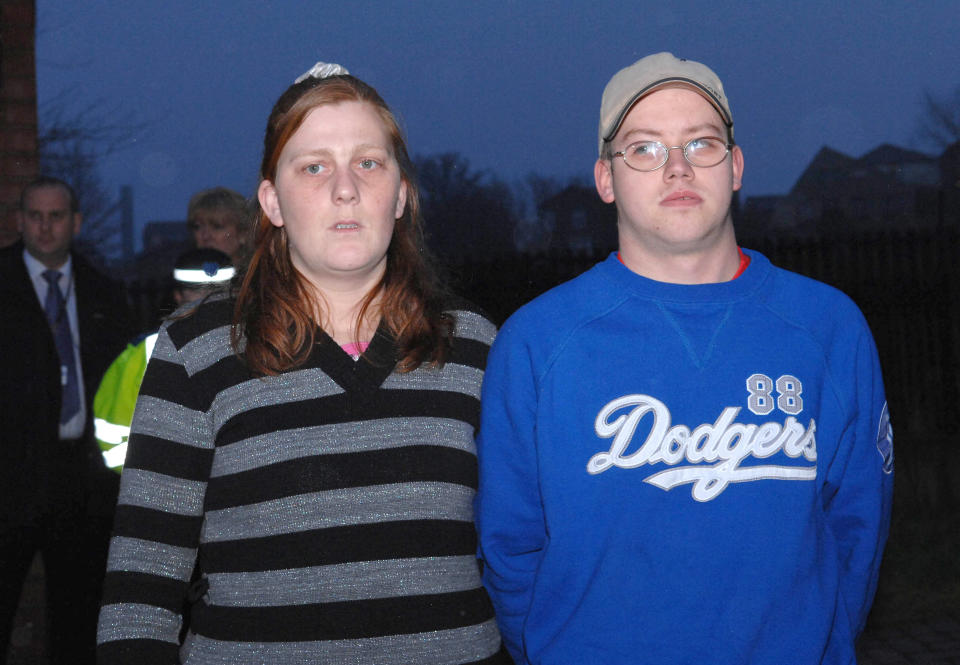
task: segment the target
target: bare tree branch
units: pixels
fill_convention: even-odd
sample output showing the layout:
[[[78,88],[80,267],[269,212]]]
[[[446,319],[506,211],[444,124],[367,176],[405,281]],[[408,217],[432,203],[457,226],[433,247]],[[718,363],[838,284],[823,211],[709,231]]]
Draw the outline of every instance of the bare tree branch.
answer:
[[[960,85],[953,92],[942,97],[938,97],[928,91],[924,92],[924,110],[920,119],[919,138],[934,147],[942,149],[960,140]]]
[[[84,219],[78,244],[87,254],[101,257],[115,255],[120,247],[118,207],[113,195],[107,192],[101,178],[99,167],[105,158],[129,146],[144,131],[145,125],[123,114],[119,105],[108,105],[100,100],[78,102],[82,97],[74,90],[65,90],[43,106],[39,118],[38,147],[41,173],[66,180],[74,187]]]
[[[514,230],[517,220],[512,192],[508,186],[485,171],[472,169],[467,159],[457,153],[446,153],[434,156],[414,158],[420,189],[426,236],[431,247],[439,256],[450,257],[473,255],[495,256],[514,249]]]

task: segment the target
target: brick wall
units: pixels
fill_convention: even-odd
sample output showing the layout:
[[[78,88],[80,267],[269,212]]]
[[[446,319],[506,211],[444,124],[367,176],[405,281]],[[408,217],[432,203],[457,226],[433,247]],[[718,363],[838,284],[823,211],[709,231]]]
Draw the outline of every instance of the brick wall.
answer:
[[[35,45],[35,0],[0,0],[0,246],[8,245],[17,239],[15,212],[21,188],[38,174]]]

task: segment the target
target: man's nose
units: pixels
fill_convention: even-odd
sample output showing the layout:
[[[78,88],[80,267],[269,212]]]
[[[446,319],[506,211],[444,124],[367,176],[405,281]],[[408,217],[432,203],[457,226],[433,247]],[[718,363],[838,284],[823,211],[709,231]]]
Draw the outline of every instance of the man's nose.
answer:
[[[693,174],[693,168],[685,156],[683,146],[672,146],[667,149],[667,159],[663,167],[664,175],[665,179],[671,176],[684,176]]]

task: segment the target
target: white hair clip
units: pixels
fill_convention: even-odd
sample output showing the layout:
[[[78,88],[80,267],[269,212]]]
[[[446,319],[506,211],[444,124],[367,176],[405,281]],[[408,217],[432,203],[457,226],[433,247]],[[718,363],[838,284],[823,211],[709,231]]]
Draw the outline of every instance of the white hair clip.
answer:
[[[309,78],[315,78],[322,79],[333,76],[349,74],[348,70],[339,64],[331,63],[317,62],[311,69],[300,76],[294,82],[295,85]]]

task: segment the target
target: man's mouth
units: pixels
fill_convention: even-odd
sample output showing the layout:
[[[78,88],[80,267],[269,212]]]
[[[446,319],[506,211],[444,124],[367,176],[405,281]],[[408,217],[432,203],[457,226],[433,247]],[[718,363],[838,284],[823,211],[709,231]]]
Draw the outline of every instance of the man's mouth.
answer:
[[[689,191],[679,191],[669,195],[663,199],[662,203],[667,204],[673,204],[696,203],[702,200],[697,194]]]

